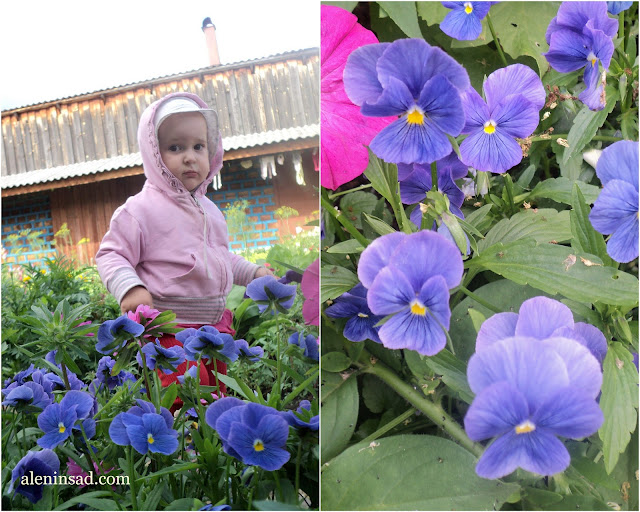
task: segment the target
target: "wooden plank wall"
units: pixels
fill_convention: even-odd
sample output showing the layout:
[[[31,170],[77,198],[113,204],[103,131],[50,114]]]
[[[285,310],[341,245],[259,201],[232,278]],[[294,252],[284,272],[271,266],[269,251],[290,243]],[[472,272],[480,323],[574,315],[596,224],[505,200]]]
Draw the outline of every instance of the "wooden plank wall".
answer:
[[[150,103],[172,92],[185,91],[197,94],[218,112],[223,137],[248,134],[319,123],[319,58],[316,51],[305,51],[277,62],[253,61],[216,72],[214,68],[207,68],[184,78],[169,78],[151,82],[126,90],[106,91],[82,96],[79,100],[68,99],[3,112],[2,119],[3,150],[1,160],[2,176],[11,175],[137,152],[137,128],[141,114]]]

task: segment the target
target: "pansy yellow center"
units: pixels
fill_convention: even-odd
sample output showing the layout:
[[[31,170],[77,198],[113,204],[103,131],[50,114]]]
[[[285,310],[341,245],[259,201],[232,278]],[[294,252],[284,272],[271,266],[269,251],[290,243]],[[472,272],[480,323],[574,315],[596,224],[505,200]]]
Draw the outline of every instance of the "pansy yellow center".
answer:
[[[597,58],[594,54],[595,53],[590,52],[588,56],[587,55],[587,60],[591,62],[593,68],[596,64],[598,59]]]
[[[254,441],[253,445],[254,449],[256,452],[260,452],[264,450],[265,449],[264,444],[261,439],[258,439]]]
[[[66,430],[66,428],[62,422],[61,421],[58,425],[59,429],[59,433],[63,434]]]
[[[465,8],[465,12],[466,14],[470,14],[473,12],[473,8],[470,2],[465,2],[464,6]]]
[[[515,429],[516,434],[522,434],[531,432],[535,430],[536,428],[535,424],[528,420],[527,420],[522,423],[516,426]]]
[[[407,118],[407,122],[410,124],[414,124],[419,125],[423,124],[424,118],[424,116],[422,112],[421,112],[416,108],[415,107],[412,111],[408,112]]]
[[[151,433],[149,433],[147,439],[149,444],[153,444],[155,441]]]
[[[495,131],[496,125],[494,121],[490,120],[485,123],[484,124],[484,129],[485,133],[489,134],[493,134]]]
[[[426,307],[420,302],[416,299],[411,303],[410,307],[411,313],[415,314],[416,315],[425,316],[426,312]]]
[[[368,318],[368,315],[363,313],[358,313],[358,315],[357,316],[361,318]]]

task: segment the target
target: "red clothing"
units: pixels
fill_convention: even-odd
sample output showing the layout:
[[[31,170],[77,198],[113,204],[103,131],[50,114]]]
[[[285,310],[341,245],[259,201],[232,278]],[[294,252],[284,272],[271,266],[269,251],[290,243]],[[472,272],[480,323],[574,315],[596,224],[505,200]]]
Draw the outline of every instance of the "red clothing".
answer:
[[[167,387],[172,383],[177,381],[177,376],[184,374],[186,370],[196,364],[194,361],[186,361],[179,365],[176,372],[169,374],[165,374],[159,369],[158,374],[163,387]],[[212,361],[205,364],[203,360],[200,369],[200,385],[216,387],[216,380]],[[217,324],[213,325],[219,332],[235,335],[235,330],[232,329],[233,314],[230,310],[225,309],[221,319]],[[168,348],[174,346],[178,346],[182,347],[182,343],[174,338],[174,334],[164,334],[159,340],[162,346]],[[224,362],[217,360],[217,374],[227,375],[227,366]],[[197,324],[178,324],[178,328],[199,328],[203,325]],[[176,397],[172,411],[182,406],[182,401]],[[220,381],[220,390],[223,395],[226,393],[226,386]]]

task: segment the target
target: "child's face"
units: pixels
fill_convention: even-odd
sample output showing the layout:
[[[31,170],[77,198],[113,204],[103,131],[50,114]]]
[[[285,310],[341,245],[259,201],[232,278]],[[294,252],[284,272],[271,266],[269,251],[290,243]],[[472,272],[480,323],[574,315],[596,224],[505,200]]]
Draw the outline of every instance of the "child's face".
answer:
[[[167,167],[182,183],[191,193],[199,187],[209,173],[209,157],[207,145],[207,126],[203,115],[197,112],[186,112],[171,115],[164,120],[158,129],[158,139],[161,156],[163,161]]]

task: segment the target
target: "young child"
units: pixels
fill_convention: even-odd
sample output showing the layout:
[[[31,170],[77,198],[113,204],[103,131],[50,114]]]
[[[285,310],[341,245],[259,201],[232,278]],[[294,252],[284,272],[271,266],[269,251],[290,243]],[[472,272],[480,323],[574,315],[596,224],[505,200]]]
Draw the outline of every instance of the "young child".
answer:
[[[208,186],[222,167],[223,155],[222,138],[218,128],[217,115],[198,96],[188,93],[172,93],[153,103],[143,112],[138,129],[138,139],[146,180],[141,192],[131,197],[114,212],[109,229],[102,241],[96,257],[97,267],[102,280],[121,305],[122,312],[134,311],[138,305],[145,304],[161,311],[172,310],[177,316],[176,320],[182,328],[212,325],[221,332],[233,335],[231,311],[225,308],[226,298],[233,284],[246,286],[251,280],[270,274],[269,270],[249,262],[229,251],[227,227],[223,214],[205,195]],[[214,385],[213,364],[200,368],[201,384]],[[188,368],[184,362],[173,375],[158,374],[166,387]],[[165,348],[182,344],[171,335],[166,335],[159,340]],[[217,372],[226,374],[226,365],[218,361]]]

